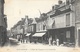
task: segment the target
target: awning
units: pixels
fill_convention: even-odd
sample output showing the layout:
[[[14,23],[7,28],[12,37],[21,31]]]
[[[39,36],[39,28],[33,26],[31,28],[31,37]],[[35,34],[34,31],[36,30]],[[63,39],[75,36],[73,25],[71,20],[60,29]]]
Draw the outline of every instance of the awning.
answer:
[[[27,33],[26,36],[28,36],[32,33]]]
[[[35,37],[41,37],[46,33],[36,33],[32,36]]]

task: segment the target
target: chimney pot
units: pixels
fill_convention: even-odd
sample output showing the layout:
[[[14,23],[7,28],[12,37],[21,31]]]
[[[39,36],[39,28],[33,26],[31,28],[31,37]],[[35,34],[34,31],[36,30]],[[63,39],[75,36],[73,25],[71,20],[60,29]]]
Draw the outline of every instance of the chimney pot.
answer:
[[[59,5],[63,3],[63,2],[64,1],[60,0],[58,2]]]

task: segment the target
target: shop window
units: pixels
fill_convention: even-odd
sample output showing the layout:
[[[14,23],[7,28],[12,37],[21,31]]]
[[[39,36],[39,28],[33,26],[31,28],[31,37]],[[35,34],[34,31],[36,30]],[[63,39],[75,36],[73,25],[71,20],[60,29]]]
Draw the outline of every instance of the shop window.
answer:
[[[68,14],[66,14],[66,26],[70,26],[70,13]]]
[[[66,38],[70,39],[70,31],[67,31],[66,34]]]

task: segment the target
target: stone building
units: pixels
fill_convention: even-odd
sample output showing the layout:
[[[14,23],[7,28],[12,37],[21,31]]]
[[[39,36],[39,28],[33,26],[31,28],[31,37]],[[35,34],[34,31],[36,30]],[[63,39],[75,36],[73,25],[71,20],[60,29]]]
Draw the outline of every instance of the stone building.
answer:
[[[80,0],[70,0],[72,1],[71,5],[72,3],[73,10],[75,13],[75,40],[76,46],[79,46],[80,48]]]
[[[31,24],[29,21],[28,30],[28,35],[27,36],[30,42],[33,42],[34,41],[32,37],[32,35],[34,35],[36,31],[36,22],[35,17],[33,20],[32,18]]]
[[[12,37],[17,39],[21,38],[24,34],[24,25],[25,19],[23,18],[15,24],[11,29],[11,33],[13,33],[11,35]]]
[[[71,7],[71,8],[74,14],[73,14],[75,18],[74,20],[76,21],[74,21],[75,25],[75,32],[74,30],[75,34],[75,45],[80,47],[80,0],[66,0],[67,4],[72,6]]]
[[[64,2],[60,0],[58,2],[58,4],[57,4],[53,6],[52,5],[52,10],[46,13],[41,14],[40,17],[41,18],[35,18],[35,21],[33,19],[32,21],[29,19],[28,19],[28,23],[26,24],[28,24],[28,28],[24,28],[27,29],[27,35],[25,36],[29,36],[30,34],[34,40],[32,41],[39,42],[46,42],[43,40],[45,40],[49,43],[50,41],[52,45],[53,41],[57,42],[57,38],[59,40],[58,43],[59,45],[64,44],[73,45],[73,44],[77,46],[80,46],[80,0],[66,0],[66,2]],[[1,20],[0,24],[2,28],[3,27],[4,27],[2,23],[1,24],[2,20]],[[33,23],[33,22],[37,21],[35,22],[37,23]],[[2,19],[4,18],[0,18]],[[29,20],[30,21],[31,21],[30,23]],[[45,35],[46,33],[46,37]],[[29,32],[29,35],[28,34]]]
[[[4,44],[6,42],[7,38],[7,18],[6,17],[8,16],[4,15],[4,0],[0,0],[0,44]]]
[[[49,36],[49,39],[53,39],[51,40],[51,43],[53,43],[53,41],[57,42],[57,39],[59,40],[58,43],[60,46],[61,44],[75,44],[75,33],[74,32],[75,32],[75,11],[73,9],[75,8],[73,8],[72,4],[69,4],[69,1],[66,1],[66,3],[65,2],[63,2],[60,0],[59,0],[57,5],[52,6],[52,10],[47,13],[48,17],[47,19],[48,19],[48,23],[47,23],[48,25],[47,25],[47,31]],[[72,3],[72,2],[71,3]]]
[[[31,31],[29,30],[32,30],[28,28],[31,27],[29,25],[32,21],[32,19],[30,18],[27,17],[29,16],[25,16],[25,18],[23,18],[19,21],[11,28],[11,33],[13,34],[11,34],[13,38],[15,38],[19,40],[27,40],[26,37],[27,37],[29,33],[31,33]]]
[[[36,30],[35,34],[32,35],[34,36],[32,36],[36,44],[36,42],[42,43],[46,43],[47,40],[46,33],[47,30],[46,29],[47,18],[47,14],[46,13],[42,13],[40,16],[40,18],[36,18],[36,23],[37,21],[36,26]]]

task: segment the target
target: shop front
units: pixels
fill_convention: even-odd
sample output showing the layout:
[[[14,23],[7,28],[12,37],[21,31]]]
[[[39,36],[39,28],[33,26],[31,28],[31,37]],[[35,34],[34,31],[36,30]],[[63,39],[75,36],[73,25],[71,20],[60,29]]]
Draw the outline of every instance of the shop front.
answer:
[[[64,27],[66,28],[62,28],[52,29],[48,29],[48,32],[49,38],[52,37],[51,44],[53,44],[54,40],[57,44],[57,38],[58,40],[59,45],[60,45],[64,44],[62,45],[67,44],[74,44],[75,42],[75,35],[74,31],[75,33],[74,27]]]
[[[44,43],[45,41],[44,42],[45,36],[45,32],[41,32],[39,33],[35,33],[32,37],[34,42],[37,43]]]
[[[30,41],[30,37],[31,33],[27,33],[26,36],[26,43],[29,43]]]

